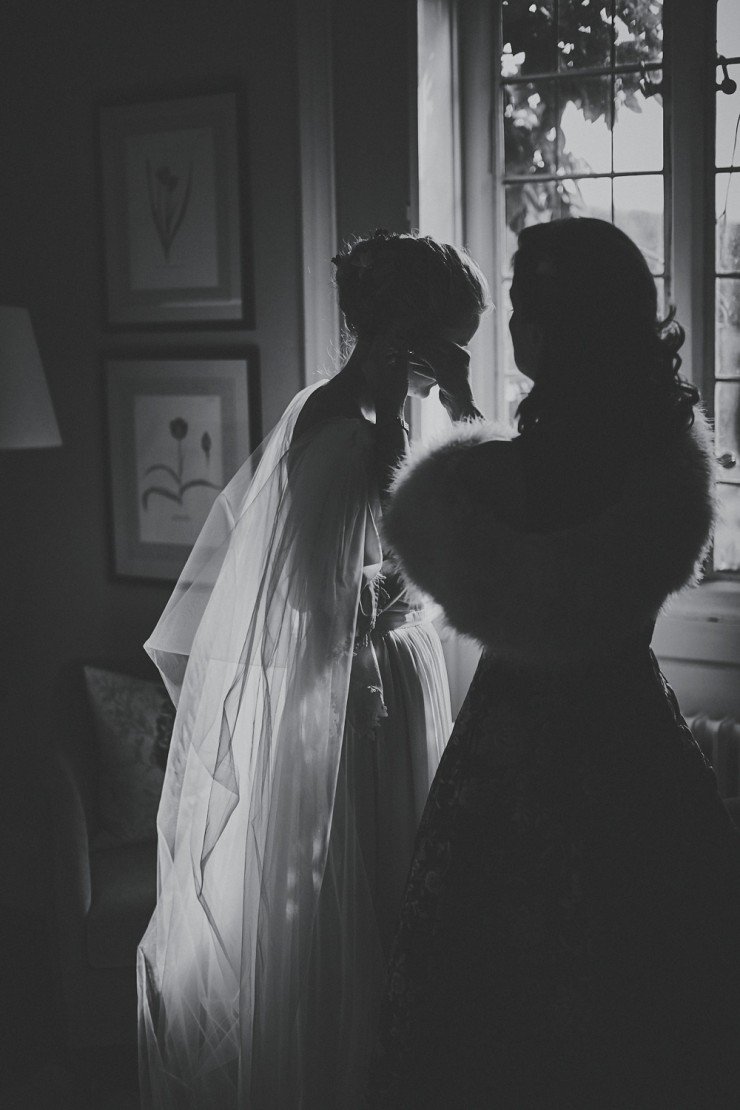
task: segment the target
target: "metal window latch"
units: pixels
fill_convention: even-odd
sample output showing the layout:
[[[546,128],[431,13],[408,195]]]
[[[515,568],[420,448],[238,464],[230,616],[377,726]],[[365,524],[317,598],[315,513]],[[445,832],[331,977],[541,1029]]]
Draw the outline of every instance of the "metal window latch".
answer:
[[[720,467],[728,470],[733,468],[736,466],[737,460],[735,455],[732,451],[728,451],[715,458]]]
[[[724,56],[718,55],[716,59],[716,65],[722,68],[722,80],[716,84],[716,91],[721,92],[727,95],[732,95],[737,89],[737,82],[729,76],[727,61]]]

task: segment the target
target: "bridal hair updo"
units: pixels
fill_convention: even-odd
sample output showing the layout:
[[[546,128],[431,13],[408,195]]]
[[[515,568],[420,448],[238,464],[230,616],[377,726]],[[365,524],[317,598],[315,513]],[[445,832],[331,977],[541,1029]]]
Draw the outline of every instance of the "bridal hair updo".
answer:
[[[381,329],[396,322],[406,323],[413,328],[435,328],[458,325],[462,321],[481,314],[490,304],[486,278],[465,250],[414,233],[398,234],[379,229],[371,236],[359,239],[332,259],[336,269],[335,279],[340,307],[349,330],[356,337],[371,337]]]
[[[699,390],[679,376],[681,359],[678,353],[686,337],[672,307],[666,318],[658,318],[656,284],[642,252],[627,235],[609,222],[590,218],[566,218],[527,227],[520,233],[513,266],[518,309],[526,320],[537,324],[542,334],[542,365],[532,390],[518,407],[519,429],[525,431],[563,403],[573,404],[581,417],[588,420],[590,404],[614,415],[634,411],[652,428],[686,428],[692,424]]]

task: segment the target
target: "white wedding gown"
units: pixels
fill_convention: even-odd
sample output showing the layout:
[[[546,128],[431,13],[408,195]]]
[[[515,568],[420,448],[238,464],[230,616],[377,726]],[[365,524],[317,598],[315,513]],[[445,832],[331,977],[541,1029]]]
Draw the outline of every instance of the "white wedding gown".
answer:
[[[138,953],[140,1072],[143,1107],[260,1110],[355,1110],[361,1103],[387,954],[421,812],[450,729],[449,693],[441,646],[429,613],[399,600],[371,615],[371,635],[358,636],[358,605],[365,614],[381,569],[373,426],[362,418],[326,420],[291,445],[293,429],[303,403],[321,383],[298,394],[261,450],[245,464],[217,500],[158,625],[146,645],[178,706],[158,818],[158,902]]]

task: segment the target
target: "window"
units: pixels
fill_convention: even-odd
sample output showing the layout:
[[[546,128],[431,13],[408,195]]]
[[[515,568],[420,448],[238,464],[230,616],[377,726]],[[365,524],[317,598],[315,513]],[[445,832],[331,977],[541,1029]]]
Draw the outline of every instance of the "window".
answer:
[[[736,89],[740,78],[740,6],[736,0],[718,0],[716,31],[717,54],[725,62],[719,66],[716,97],[714,169],[715,223],[714,296],[715,310],[714,365],[715,376],[714,405],[717,456],[720,464],[718,490],[720,521],[715,542],[714,559],[715,570],[722,572],[740,572],[740,210],[740,145],[737,138],[740,125],[740,92]]]
[[[511,417],[528,383],[515,369],[508,334],[508,286],[517,231],[526,223],[570,212],[612,219],[638,242],[649,261],[664,308],[674,302],[687,333],[682,371],[700,386],[707,411],[716,417],[718,456],[727,455],[717,490],[726,522],[719,527],[714,555],[717,577],[733,579],[698,592],[712,612],[711,635],[702,628],[700,645],[691,640],[691,659],[716,651],[725,662],[737,657],[722,638],[711,639],[727,606],[736,613],[740,562],[740,464],[731,465],[740,452],[740,169],[738,126],[740,92],[717,93],[717,136],[715,161],[715,3],[704,0],[416,0],[419,19],[418,159],[420,195],[411,207],[411,222],[425,232],[448,237],[458,233],[492,280],[496,312],[487,314],[471,347],[474,394],[483,412],[495,418]],[[740,1],[718,0],[716,49],[727,58],[729,76],[740,84]],[[464,642],[448,638],[445,644],[455,712],[469,683],[477,657]],[[440,166],[447,167],[447,183],[441,181]],[[416,426],[425,433],[426,412]]]
[[[498,117],[499,213],[500,262],[497,303],[507,307],[511,260],[519,231],[530,224],[568,215],[588,215],[611,221],[632,237],[641,248],[657,281],[660,310],[670,296],[670,180],[665,167],[662,80],[663,41],[662,0],[504,0],[497,8],[500,67],[495,108]],[[507,415],[511,417],[529,384],[515,369],[507,328],[499,328],[499,357],[504,368]]]
[[[740,112],[740,2],[733,0],[447,0],[459,13],[462,168],[465,241],[493,279],[496,311],[476,353],[480,366],[500,368],[492,390],[490,372],[478,371],[474,389],[496,416],[511,418],[529,384],[516,370],[508,336],[508,289],[517,233],[527,224],[567,214],[591,215],[611,220],[627,232],[642,249],[656,278],[662,311],[673,302],[687,334],[681,371],[700,387],[705,408],[715,421],[721,519],[716,536],[713,569],[716,576],[740,579]],[[717,53],[725,60],[715,68]]]
[[[496,418],[511,418],[529,383],[515,369],[508,331],[511,261],[518,231],[529,223],[567,214],[601,216],[625,230],[643,250],[657,283],[661,312],[674,303],[687,336],[682,352],[682,372],[699,386],[705,407],[715,421],[721,520],[716,536],[713,572],[740,581],[740,90],[740,4],[737,0],[438,0],[416,0],[419,17],[419,203],[412,205],[412,221],[424,231],[451,236],[454,226],[492,280],[495,312],[486,316],[472,347],[473,386],[482,410]],[[443,149],[422,140],[431,133],[450,136]],[[440,165],[453,167],[448,184],[440,185]],[[723,57],[726,71],[714,64],[718,53]]]

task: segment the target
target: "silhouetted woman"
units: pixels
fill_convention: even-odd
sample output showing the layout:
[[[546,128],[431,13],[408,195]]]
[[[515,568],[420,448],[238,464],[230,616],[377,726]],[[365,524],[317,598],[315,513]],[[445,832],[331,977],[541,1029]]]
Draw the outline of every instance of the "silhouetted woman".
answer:
[[[419,833],[390,967],[371,1102],[374,1106],[472,1108],[681,1108],[737,1106],[740,1041],[740,835],[727,816],[709,769],[649,648],[654,620],[667,597],[694,579],[708,546],[713,522],[711,440],[695,389],[677,376],[682,330],[672,321],[657,325],[655,284],[640,251],[621,231],[599,220],[555,221],[523,230],[514,262],[511,331],[517,365],[535,383],[520,407],[518,437],[480,421],[456,426],[445,444],[417,452],[403,465],[385,520],[385,536],[411,582],[442,604],[450,623],[484,643],[484,654],[434,781]],[[466,359],[449,355],[436,371],[448,392],[470,405]]]
[[[426,397],[435,381],[411,365],[407,349],[432,330],[450,345],[468,343],[486,305],[485,280],[465,253],[427,238],[376,233],[335,258],[339,302],[356,342],[349,360],[331,380],[314,383],[295,397],[260,452],[245,464],[219,497],[148,647],[178,705],[159,815],[158,904],[138,954],[142,1096],[145,1106],[229,1110],[355,1110],[364,1087],[387,957],[420,815],[451,725],[445,662],[429,608],[409,603],[397,578],[385,565],[378,529],[391,472],[408,448],[403,409],[408,390]]]

